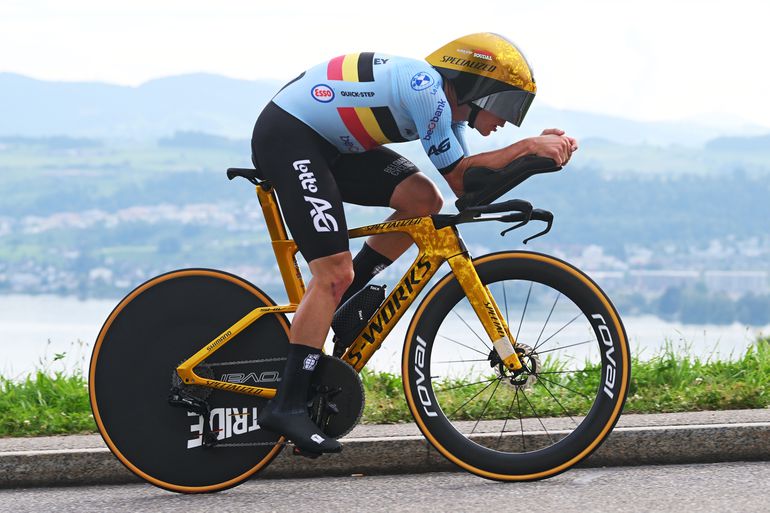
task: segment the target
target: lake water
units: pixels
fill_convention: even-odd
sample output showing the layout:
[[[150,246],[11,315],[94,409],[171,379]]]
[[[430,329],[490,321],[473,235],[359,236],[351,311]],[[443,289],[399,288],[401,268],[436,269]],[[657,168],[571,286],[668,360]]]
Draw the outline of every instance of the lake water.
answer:
[[[33,370],[47,365],[50,370],[87,369],[91,348],[102,324],[116,304],[117,300],[91,300],[81,301],[74,298],[47,296],[0,295],[0,374],[7,377],[20,377]],[[652,316],[623,317],[633,353],[645,358],[659,351],[668,340],[676,346],[686,344],[692,353],[703,357],[711,355],[724,358],[741,355],[758,334],[770,334],[770,326],[718,325],[686,325],[668,322]],[[375,369],[399,372],[401,349],[408,324],[408,317],[402,320],[369,365]],[[524,324],[521,337],[536,338],[536,328],[529,328]],[[457,323],[449,326],[449,331],[460,331],[467,328]],[[66,353],[66,357],[56,362],[52,361],[58,353]]]

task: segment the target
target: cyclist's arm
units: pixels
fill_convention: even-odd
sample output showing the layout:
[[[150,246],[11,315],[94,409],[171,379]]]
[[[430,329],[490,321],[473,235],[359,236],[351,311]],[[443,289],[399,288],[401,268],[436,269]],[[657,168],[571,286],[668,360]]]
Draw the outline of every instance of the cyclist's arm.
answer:
[[[492,169],[499,169],[504,167],[512,161],[525,155],[534,154],[545,157],[551,158],[559,165],[565,165],[568,161],[572,152],[573,146],[572,139],[565,136],[550,133],[541,136],[524,139],[500,149],[465,157],[458,161],[450,173],[444,175],[449,185],[458,197],[463,194],[463,177],[466,170],[472,167],[486,167]]]
[[[418,133],[424,150],[431,162],[442,175],[448,174],[465,155],[463,147],[452,126],[451,109],[441,85],[441,77],[435,70],[409,66],[403,69],[398,86],[401,100],[412,118]],[[415,77],[419,77],[419,83],[415,83]]]

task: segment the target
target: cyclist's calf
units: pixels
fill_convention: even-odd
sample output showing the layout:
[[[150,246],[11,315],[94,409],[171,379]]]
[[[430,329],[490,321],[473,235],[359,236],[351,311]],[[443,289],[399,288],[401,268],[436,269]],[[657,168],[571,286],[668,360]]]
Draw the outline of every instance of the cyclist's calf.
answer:
[[[331,294],[336,305],[339,302],[343,294],[353,281],[354,275],[351,255],[348,251],[313,260],[308,264],[313,275],[314,287],[320,288],[324,294]]]

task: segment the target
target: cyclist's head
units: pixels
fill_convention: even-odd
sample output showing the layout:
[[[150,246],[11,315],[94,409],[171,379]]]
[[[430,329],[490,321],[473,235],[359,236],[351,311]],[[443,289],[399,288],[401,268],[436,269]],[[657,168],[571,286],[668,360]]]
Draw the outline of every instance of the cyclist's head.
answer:
[[[470,110],[469,123],[471,127],[480,109],[484,109],[499,117],[516,125],[520,126],[536,93],[536,86],[532,70],[523,54],[510,40],[493,33],[476,33],[459,38],[445,45],[427,57],[427,62],[433,66],[454,89],[458,105],[469,104]]]

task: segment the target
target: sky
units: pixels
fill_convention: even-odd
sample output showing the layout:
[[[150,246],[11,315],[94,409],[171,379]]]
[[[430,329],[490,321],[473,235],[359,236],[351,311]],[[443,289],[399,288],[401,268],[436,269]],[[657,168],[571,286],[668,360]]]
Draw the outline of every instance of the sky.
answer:
[[[342,1],[178,0],[0,0],[0,70],[47,80],[104,82],[136,86],[151,79],[193,72],[204,72],[251,80],[266,78],[287,80],[308,67],[339,54],[361,51],[377,51],[421,59],[452,39],[472,32],[489,31],[505,35],[523,50],[534,69],[538,87],[538,101],[559,108],[600,113],[640,120],[668,120],[693,119],[705,124],[737,126],[748,122],[770,128],[770,30],[770,4],[767,0],[695,1],[688,0],[570,1],[506,1],[440,2],[436,0]]]

